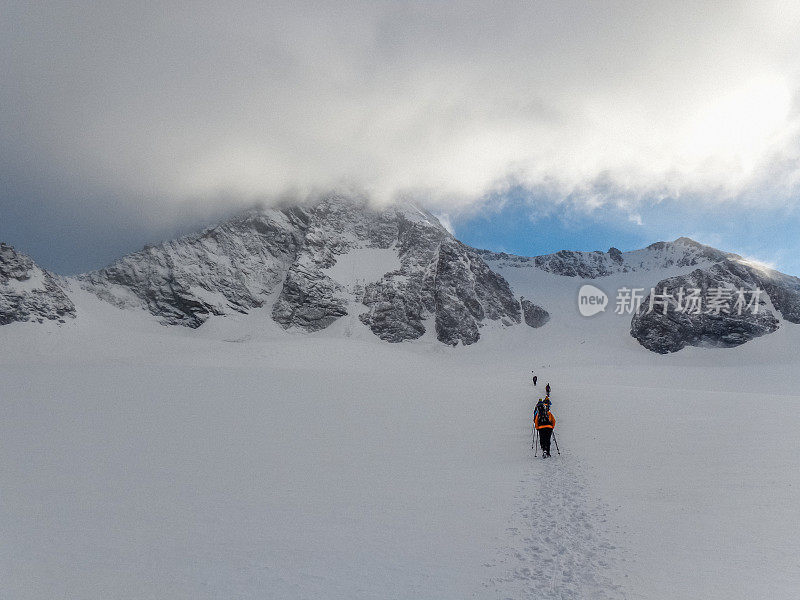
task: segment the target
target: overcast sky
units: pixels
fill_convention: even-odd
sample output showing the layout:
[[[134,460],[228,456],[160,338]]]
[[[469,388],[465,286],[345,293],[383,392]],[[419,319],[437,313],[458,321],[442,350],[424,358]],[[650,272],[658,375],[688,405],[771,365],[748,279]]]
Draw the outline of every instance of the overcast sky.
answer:
[[[246,204],[337,189],[361,189],[378,203],[412,197],[444,215],[473,240],[489,217],[527,211],[531,228],[495,245],[517,246],[530,234],[550,248],[592,242],[599,226],[630,240],[695,232],[734,251],[756,250],[768,260],[794,252],[800,182],[800,5],[796,2],[427,2],[286,2],[228,3],[0,2],[0,238],[29,252],[44,265],[66,273],[97,267],[123,253],[215,220]],[[738,235],[748,222],[764,222],[762,229]],[[780,222],[782,235],[767,230]],[[780,266],[800,264],[779,257]]]

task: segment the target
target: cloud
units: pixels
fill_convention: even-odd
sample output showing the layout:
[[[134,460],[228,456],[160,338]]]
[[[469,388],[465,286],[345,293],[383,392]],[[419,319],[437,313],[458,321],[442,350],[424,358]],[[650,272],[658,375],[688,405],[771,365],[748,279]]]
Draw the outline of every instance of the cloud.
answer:
[[[773,262],[761,260],[750,256],[743,256],[741,262],[761,270],[777,270],[777,265]]]
[[[4,3],[1,31],[0,141],[4,182],[38,177],[63,184],[78,199],[82,189],[107,189],[107,210],[114,213],[116,203],[139,203],[157,219],[176,210],[163,205],[191,201],[249,201],[340,187],[363,189],[380,202],[413,195],[442,210],[459,210],[514,188],[530,189],[553,202],[628,205],[633,215],[639,202],[684,196],[705,201],[736,199],[751,204],[788,202],[800,183],[799,22],[800,9],[790,3],[464,2],[229,3]]]
[[[451,219],[448,213],[439,213],[435,215],[438,220],[445,229],[450,233],[455,235],[455,230]]]

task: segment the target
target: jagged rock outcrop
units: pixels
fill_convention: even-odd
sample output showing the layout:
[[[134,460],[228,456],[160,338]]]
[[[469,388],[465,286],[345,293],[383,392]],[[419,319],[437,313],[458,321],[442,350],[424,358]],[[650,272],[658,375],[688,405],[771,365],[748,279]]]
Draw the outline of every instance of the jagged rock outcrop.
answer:
[[[521,304],[525,323],[529,326],[535,328],[541,327],[549,321],[550,317],[549,313],[544,309],[532,303],[526,299],[522,299]]]
[[[449,241],[439,246],[433,290],[436,312],[436,330],[438,339],[453,346],[460,341],[465,344],[473,343],[479,339],[478,326],[483,319],[502,320],[508,325],[520,323],[519,307],[506,281],[488,268],[484,262],[458,241]]]
[[[382,339],[393,342],[416,339],[424,334],[429,323],[434,324],[437,338],[446,344],[470,344],[478,340],[481,325],[487,318],[510,325],[522,322],[520,307],[505,280],[489,268],[476,251],[458,242],[432,215],[407,204],[374,211],[361,201],[334,195],[312,206],[255,210],[200,233],[150,247],[121,259],[104,269],[79,277],[83,287],[120,306],[142,306],[166,324],[198,327],[211,316],[251,310],[272,302],[272,318],[284,327],[314,331],[325,328],[361,304],[360,320]],[[352,290],[332,278],[328,272],[344,254],[364,248],[396,251],[399,266]]]
[[[362,313],[359,317],[362,322],[369,327],[375,335],[388,342],[399,342],[416,339],[422,336],[426,330],[424,322],[435,308],[433,304],[426,305],[421,289],[420,275],[410,278],[399,273],[395,276],[384,277],[380,284],[371,284],[366,287],[363,303],[370,307],[369,312]]]
[[[779,321],[767,305],[767,299],[788,320],[795,322],[800,306],[800,280],[772,271],[754,268],[738,260],[727,259],[706,269],[697,269],[688,275],[670,278],[659,282],[655,288],[657,298],[649,294],[631,320],[631,334],[647,349],[660,353],[675,352],[687,346],[734,347],[778,329]],[[689,301],[688,294],[694,295],[699,300]]]
[[[294,265],[288,272],[280,295],[273,307],[272,318],[286,328],[299,327],[309,331],[316,331],[326,328],[338,318],[347,314],[347,302],[342,296],[343,288],[318,269],[305,269]]]
[[[397,239],[401,268],[368,285],[362,302],[371,310],[360,315],[361,321],[383,340],[394,342],[418,338],[426,332],[426,320],[433,318],[437,339],[450,345],[475,343],[479,338],[479,327],[485,319],[498,320],[507,325],[520,324],[521,318],[519,306],[506,280],[491,270],[475,251],[458,241],[437,222],[428,217],[420,219],[406,213],[399,217]]]
[[[4,243],[0,243],[0,325],[16,322],[53,320],[63,322],[67,318],[74,318],[76,314],[74,305],[66,295],[53,275],[37,266],[32,259]]]

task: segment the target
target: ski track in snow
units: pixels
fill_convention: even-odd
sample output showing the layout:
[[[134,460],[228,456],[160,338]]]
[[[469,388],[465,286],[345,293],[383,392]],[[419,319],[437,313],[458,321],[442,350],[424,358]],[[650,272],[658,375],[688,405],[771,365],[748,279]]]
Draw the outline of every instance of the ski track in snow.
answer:
[[[517,506],[506,533],[506,545],[500,548],[498,560],[484,565],[496,573],[483,582],[484,587],[495,592],[498,599],[536,598],[541,599],[613,599],[628,598],[623,589],[614,581],[619,575],[618,565],[623,561],[620,550],[612,544],[606,506],[591,497],[579,463],[569,456],[554,454],[550,460],[533,457],[515,496]]]

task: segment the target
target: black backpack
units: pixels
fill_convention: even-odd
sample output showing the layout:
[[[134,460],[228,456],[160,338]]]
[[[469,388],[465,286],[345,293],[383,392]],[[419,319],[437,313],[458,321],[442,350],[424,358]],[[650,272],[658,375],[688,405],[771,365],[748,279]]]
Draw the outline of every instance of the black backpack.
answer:
[[[541,428],[541,426],[550,425],[551,423],[548,412],[544,411],[540,413],[538,413],[537,418],[538,424]]]
[[[543,402],[538,402],[536,409],[536,413],[537,425],[541,426],[546,425],[550,425],[551,423],[549,416],[549,407]]]

